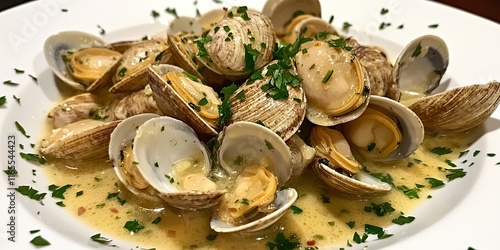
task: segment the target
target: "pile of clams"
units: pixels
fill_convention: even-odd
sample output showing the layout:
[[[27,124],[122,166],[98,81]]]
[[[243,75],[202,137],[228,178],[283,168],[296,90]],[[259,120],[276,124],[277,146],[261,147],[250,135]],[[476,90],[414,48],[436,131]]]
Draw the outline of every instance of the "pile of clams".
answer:
[[[44,48],[45,57],[55,76],[79,93],[59,103],[47,115],[54,129],[52,135],[42,141],[40,152],[50,159],[85,160],[108,156],[123,187],[139,198],[163,207],[170,206],[187,210],[214,209],[210,227],[217,232],[253,232],[269,227],[284,215],[297,198],[297,191],[286,184],[290,178],[299,178],[308,166],[333,192],[356,199],[385,194],[392,187],[362,171],[360,161],[384,162],[401,160],[412,154],[420,145],[426,132],[452,133],[469,130],[487,119],[500,103],[500,83],[494,82],[463,87],[433,94],[448,66],[448,51],[444,40],[432,35],[418,37],[404,48],[394,64],[389,61],[383,51],[373,46],[359,44],[354,38],[340,36],[333,26],[321,18],[319,1],[269,0],[261,12],[243,6],[211,11],[196,18],[180,17],[172,21],[167,30],[151,39],[108,43],[93,35],[75,31],[62,32],[47,38]],[[415,96],[413,103],[409,108],[398,101],[406,95]]]

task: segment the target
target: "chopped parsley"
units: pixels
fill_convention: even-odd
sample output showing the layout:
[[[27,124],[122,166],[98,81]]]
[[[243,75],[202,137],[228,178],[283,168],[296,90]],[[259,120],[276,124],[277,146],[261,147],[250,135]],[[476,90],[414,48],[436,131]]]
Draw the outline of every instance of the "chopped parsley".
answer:
[[[384,239],[392,236],[392,234],[386,234],[386,233],[383,229],[383,228],[376,226],[368,224],[365,224],[365,232],[368,234],[376,234],[379,240],[380,239]]]
[[[160,16],[160,13],[154,10],[151,11],[151,16],[156,19],[157,18]]]
[[[406,217],[402,215],[400,215],[400,216],[392,220],[393,223],[400,225],[406,224],[410,223],[414,221],[415,217],[411,216]]]
[[[101,35],[105,35],[106,31],[99,25],[97,25],[98,29],[100,30],[99,33]]]
[[[268,150],[273,150],[274,148],[274,147],[271,142],[270,142],[266,140],[264,140],[266,146]]]
[[[487,153],[488,158],[489,157],[493,157],[497,155],[494,153]]]
[[[21,85],[19,83],[13,82],[11,80],[7,80],[3,82],[4,85],[15,86]]]
[[[351,26],[353,25],[348,22],[344,22],[342,26],[342,30],[345,32],[348,32],[350,27],[353,27]]]
[[[385,215],[394,211],[396,211],[395,210],[390,203],[386,202],[379,204],[374,203],[372,202],[370,206],[368,206],[364,207],[364,211],[367,212],[371,212],[373,211],[377,216],[381,217]]]
[[[387,14],[389,11],[388,9],[384,8],[383,7],[380,11],[380,14],[383,15]]]
[[[199,82],[199,78],[198,77],[194,75],[189,73],[190,72],[185,71],[181,72],[186,76],[192,80],[196,82]]]
[[[368,236],[366,233],[363,233],[362,238],[356,231],[353,236],[353,241],[359,244],[365,242],[367,240]]]
[[[387,27],[391,26],[391,23],[382,22],[379,26],[379,30],[382,30],[386,28]]]
[[[415,49],[412,54],[412,57],[416,57],[420,55],[421,51],[422,48],[420,42]]]
[[[198,103],[199,106],[203,106],[209,103],[208,102],[208,101],[206,97],[205,97],[201,99]]]
[[[25,160],[37,162],[40,164],[45,164],[46,162],[46,160],[44,156],[41,156],[37,154],[31,153],[26,153],[20,152],[20,154],[21,158],[25,159]]]
[[[240,203],[245,205],[249,205],[249,200],[246,198],[242,198],[241,202]]]
[[[346,222],[346,223],[350,229],[353,229],[355,225],[355,221],[348,221],[350,222]]]
[[[344,49],[348,51],[351,51],[352,49],[352,47],[347,45],[347,40],[343,38],[340,38],[336,39],[332,39],[326,42],[329,44],[330,48],[331,47]]]
[[[18,104],[20,105],[21,103],[21,99],[20,98],[15,96],[14,94],[13,97]]]
[[[159,224],[157,223],[161,222],[161,217],[159,217],[155,218],[152,222],[152,224]]]
[[[0,99],[0,106],[1,106],[5,105],[6,101],[6,96],[1,96]]]
[[[446,176],[449,182],[457,178],[461,178],[465,176],[467,172],[466,172],[462,169],[447,169],[449,168],[445,169],[448,173]]]
[[[36,190],[29,186],[19,186],[19,187],[15,189],[21,194],[26,196],[34,200],[39,201],[40,201],[45,197],[46,193],[38,193],[40,192]]]
[[[188,105],[188,106],[197,112],[200,112],[201,110],[201,108],[193,103],[189,102]]]
[[[64,205],[63,201],[58,201],[60,202],[56,202],[57,205],[61,207],[65,207],[65,203]]]
[[[328,22],[329,22],[330,25],[333,21],[334,19],[334,17],[335,16],[331,15]]]
[[[456,164],[454,164],[451,160],[447,159],[446,158],[445,163],[446,163],[450,166],[453,167],[457,167]]]
[[[144,229],[144,226],[140,224],[137,220],[133,220],[131,221],[127,221],[124,226],[126,229],[133,233],[137,233],[141,230]]]
[[[61,187],[57,186],[53,184],[49,186],[49,190],[52,191],[52,195],[51,196],[55,198],[65,199],[64,194],[68,188],[69,188],[73,185],[69,184],[65,185]]]
[[[404,28],[404,24],[402,24],[398,26],[397,29],[403,29]]]
[[[443,155],[451,153],[453,151],[449,148],[441,147],[435,147],[430,150],[430,152],[438,155]]]
[[[101,236],[101,233],[98,233],[93,235],[89,238],[93,241],[104,245],[107,245],[114,247],[117,245],[110,245],[108,244],[112,242],[113,241],[105,237]]]
[[[430,188],[435,188],[445,185],[444,182],[438,179],[432,178],[428,177],[430,178],[425,178],[425,180],[427,180],[431,186]]]
[[[40,232],[40,230],[38,229],[34,230],[30,230],[30,232],[29,230],[30,234],[34,234]]]
[[[367,147],[367,150],[370,152],[371,151],[376,147],[376,143],[374,142],[370,143]]]
[[[257,58],[260,54],[261,53],[257,50],[252,48],[252,44],[246,44],[244,45],[245,65],[244,70],[247,72],[251,72],[253,71],[255,67],[255,63],[257,59]]]
[[[246,97],[245,99],[245,94],[244,90],[242,90],[236,94],[235,97],[237,99],[243,101],[245,101]]]
[[[322,83],[324,83],[325,84],[331,77],[333,73],[333,70],[331,69],[329,70],[328,70],[324,77],[323,76]]]
[[[30,243],[36,246],[40,247],[47,246],[51,245],[50,242],[45,239],[41,236],[37,236],[31,240]]]
[[[208,241],[212,241],[216,239],[218,235],[219,234],[210,234],[206,236],[206,238]]]
[[[166,8],[165,11],[166,12],[169,14],[173,15],[176,19],[177,18],[179,17],[175,8]]]
[[[371,173],[372,176],[377,178],[383,182],[387,183],[393,187],[395,187],[395,183],[394,185],[392,177],[388,172],[387,174],[381,173]]]
[[[420,192],[420,188],[418,186],[414,188],[411,189],[404,185],[400,185],[402,186],[398,186],[397,189],[401,190],[409,199],[419,199],[418,191],[419,192]]]
[[[293,214],[300,214],[304,211],[302,209],[294,205],[293,205],[289,208],[292,210]]]
[[[17,121],[15,121],[15,125],[18,131],[22,133],[25,137],[30,138],[31,136],[27,134],[25,130],[21,124]]]
[[[15,73],[18,74],[22,74],[26,71],[20,69],[14,68]]]
[[[211,41],[212,41],[212,37],[207,35],[205,35],[198,39],[193,42],[197,45],[199,51],[197,55],[201,57],[205,57],[209,56],[209,55],[205,47],[205,43],[206,44]]]
[[[322,195],[321,198],[323,203],[330,203],[331,202],[329,197]]]
[[[266,245],[269,249],[270,250],[275,250],[273,249],[280,250],[292,250],[300,247],[301,245],[297,238],[296,234],[292,234],[289,238],[286,238],[284,234],[280,231],[276,236],[274,240],[274,242],[267,242]]]
[[[124,67],[120,69],[118,73],[119,76],[121,77],[125,76],[127,69],[128,68]]]
[[[473,153],[473,157],[476,157],[480,152],[480,150],[475,150]]]
[[[430,28],[436,28],[440,25],[438,24],[432,24],[427,26]]]
[[[76,193],[76,197],[78,197],[82,195],[83,195],[84,192],[83,191],[79,191]]]
[[[222,88],[221,92],[224,96],[223,95],[222,103],[218,106],[219,120],[219,124],[221,127],[225,125],[226,121],[230,120],[232,117],[231,104],[229,101],[230,96],[238,89],[238,85],[237,87],[234,83],[226,87]]]

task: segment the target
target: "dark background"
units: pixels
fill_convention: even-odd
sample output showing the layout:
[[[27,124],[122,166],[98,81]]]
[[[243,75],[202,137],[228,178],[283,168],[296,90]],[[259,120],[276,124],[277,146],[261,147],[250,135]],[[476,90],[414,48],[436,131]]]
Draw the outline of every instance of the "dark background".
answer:
[[[459,8],[486,18],[494,21],[500,23],[500,0],[437,0],[437,2],[445,3],[445,4]],[[0,0],[0,11],[17,5],[29,1],[25,0]]]

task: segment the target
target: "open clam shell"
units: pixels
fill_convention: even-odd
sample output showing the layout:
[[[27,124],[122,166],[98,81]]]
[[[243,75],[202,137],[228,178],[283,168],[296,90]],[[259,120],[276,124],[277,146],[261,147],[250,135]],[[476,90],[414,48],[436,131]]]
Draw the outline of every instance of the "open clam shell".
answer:
[[[453,133],[457,132],[466,131],[484,122],[496,109],[500,102],[500,83],[495,81],[485,84],[478,84],[456,88],[440,93],[421,98],[409,107],[421,119],[426,131],[449,133]]]
[[[135,44],[125,52],[117,67],[113,78],[114,84],[109,90],[110,93],[119,93],[135,91],[144,88],[149,83],[148,76],[148,66],[165,61],[170,59],[171,55],[167,44],[156,40],[147,40]]]
[[[216,135],[217,121],[215,120],[210,120],[202,118],[198,112],[192,108],[188,102],[184,101],[182,97],[175,91],[171,84],[164,80],[162,76],[171,71],[176,71],[183,72],[183,69],[172,65],[164,64],[160,65],[154,65],[149,68],[149,73],[150,85],[153,93],[153,97],[157,104],[164,114],[181,120],[189,124],[196,131],[203,134]]]
[[[246,122],[236,122],[226,127],[219,136],[220,145],[217,152],[218,161],[222,167],[229,175],[233,182],[225,196],[217,212],[211,220],[211,228],[218,232],[251,232],[263,229],[271,225],[281,218],[297,197],[297,192],[291,188],[278,191],[278,187],[282,186],[290,177],[292,169],[291,164],[291,154],[290,150],[283,140],[272,131],[265,127],[254,123]]]
[[[328,186],[335,191],[344,196],[349,197],[363,198],[372,196],[381,195],[391,190],[391,186],[388,184],[364,172],[359,172],[353,176],[349,176],[341,173],[342,171],[338,172],[339,166],[332,166],[325,158],[316,158],[311,165],[313,170],[318,177],[320,179]]]
[[[159,116],[155,114],[140,114],[128,118],[124,120],[115,128],[111,134],[108,151],[109,157],[113,165],[116,175],[122,184],[137,197],[150,201],[157,202],[161,201],[156,191],[148,184],[144,185],[139,189],[134,185],[138,178],[141,182],[145,182],[142,176],[136,176],[140,173],[136,172],[136,165],[130,166],[135,169],[131,171],[126,170],[128,167],[124,165],[129,163],[123,161],[124,155],[123,151],[126,144],[131,144],[135,137],[138,127],[148,120]],[[136,158],[131,161],[137,162]]]
[[[75,31],[65,31],[51,36],[45,41],[43,50],[46,61],[49,65],[55,75],[65,83],[74,89],[81,91],[93,91],[111,82],[112,73],[116,68],[121,57],[120,53],[110,50],[105,48],[106,44],[103,40],[96,36],[87,33]],[[76,64],[78,67],[90,71],[94,74],[99,71],[100,77],[90,79],[76,79],[68,69],[67,64],[73,63],[67,59],[65,53],[74,53],[84,49],[90,48],[96,48],[96,50],[91,52],[87,55],[81,55],[85,57],[85,62]],[[78,62],[82,62],[80,59]]]
[[[263,165],[270,168],[278,180],[279,185],[283,185],[290,178],[292,169],[291,166],[291,152],[284,140],[273,131],[261,125],[250,122],[239,121],[225,127],[219,136],[220,146],[218,152],[218,159],[221,166],[231,176],[236,176],[242,172],[244,166],[249,165]]]
[[[261,218],[246,224],[235,226],[232,224],[215,217],[211,218],[210,226],[214,231],[223,233],[242,232],[248,233],[251,232],[255,232],[266,228],[270,226],[279,220],[286,212],[290,206],[294,203],[298,196],[297,191],[292,188],[288,188],[276,192],[275,202],[277,209],[271,213]]]
[[[299,36],[305,37],[307,38],[311,37],[315,37],[317,34],[321,32],[333,34],[337,33],[333,26],[320,17],[313,16],[308,14],[300,15],[294,18],[291,22],[287,27],[286,35],[283,38],[284,41],[288,43],[293,44]]]
[[[276,31],[277,35],[281,36],[286,34],[287,30],[286,29],[287,25],[298,15],[303,14],[307,14],[318,17],[321,17],[321,6],[319,0],[268,0],[262,9],[262,13],[270,18],[274,27]]]
[[[401,91],[405,94],[415,96],[424,96],[430,94],[438,85],[448,66],[449,56],[447,45],[441,38],[433,35],[426,35],[417,38],[412,41],[402,50],[395,63],[393,71],[394,81],[398,84]]]
[[[136,135],[134,139],[133,150],[134,157],[137,161],[137,167],[144,178],[152,187],[158,191],[158,195],[165,201],[173,206],[183,209],[194,210],[208,208],[217,204],[224,191],[217,190],[216,184],[209,180],[207,177],[211,169],[211,159],[204,145],[199,141],[194,130],[182,121],[169,117],[159,117],[148,120],[138,128]]]
[[[369,160],[378,161],[391,161],[405,158],[412,154],[422,143],[424,136],[424,127],[419,117],[412,110],[400,103],[388,98],[379,96],[371,96],[369,106],[361,116],[354,120],[341,125],[343,134],[349,142],[352,148]]]
[[[75,122],[54,130],[48,139],[42,141],[40,151],[44,155],[50,157],[61,159],[82,160],[91,159],[106,156],[111,134],[120,121],[105,122],[88,119]]]
[[[230,98],[232,117],[229,121],[229,123],[240,121],[257,122],[262,124],[281,136],[284,140],[288,140],[299,128],[306,114],[306,97],[303,88],[299,86],[297,87],[286,86],[289,96],[285,99],[280,99],[276,100],[269,96],[267,91],[262,90],[263,86],[269,83],[271,76],[266,76],[269,67],[276,62],[272,62],[264,68],[261,74],[263,78],[252,83],[248,81],[240,86],[233,94]]]

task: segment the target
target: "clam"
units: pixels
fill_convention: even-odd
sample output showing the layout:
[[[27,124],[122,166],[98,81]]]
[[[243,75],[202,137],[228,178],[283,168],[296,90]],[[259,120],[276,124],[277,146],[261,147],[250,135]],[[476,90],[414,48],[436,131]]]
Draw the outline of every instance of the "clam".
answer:
[[[154,113],[160,115],[164,114],[159,108],[154,99],[152,95],[152,90],[148,84],[144,89],[133,92],[123,97],[124,98],[117,99],[110,104],[108,108],[109,120],[122,120],[135,115],[146,113]]]
[[[292,163],[291,162],[292,169],[291,178],[295,178],[300,176],[305,171],[307,166],[311,163],[314,158],[316,151],[316,149],[306,144],[299,135],[295,134],[290,138],[286,142],[291,151]]]
[[[440,93],[421,98],[409,107],[412,111],[416,113],[421,120],[424,126],[426,131],[446,133],[452,133],[466,131],[484,122],[496,109],[500,102],[500,83],[495,81],[485,84],[478,84],[461,87],[453,89]]]
[[[81,32],[73,31],[66,31],[51,36],[45,41],[44,48],[45,59],[56,76],[71,87],[77,90],[84,91],[93,91],[103,86],[111,81],[109,72],[113,72],[116,68],[121,56],[119,52],[106,48],[105,42],[101,39],[93,35]]]
[[[352,51],[359,60],[361,64],[366,70],[370,83],[371,95],[385,96],[397,101],[399,101],[401,94],[398,83],[393,76],[393,67],[387,58],[386,53],[378,47],[359,45],[355,39],[349,38],[348,44],[353,47]]]
[[[136,196],[142,199],[158,203],[162,201],[157,192],[144,178],[137,168],[136,160],[133,153],[133,143],[138,127],[148,120],[159,116],[155,114],[146,113],[133,116],[122,121],[111,133],[108,151],[109,157],[113,165],[116,174],[121,183]]]
[[[275,47],[276,37],[273,27],[269,18],[259,12],[248,9],[245,5],[240,7],[234,7],[228,10],[224,18],[215,24],[214,28],[210,29],[207,35],[195,41],[198,46],[199,51],[198,55],[201,62],[215,73],[226,76],[232,79],[241,79],[249,75],[253,70],[261,68],[270,62],[272,58],[272,53]]]
[[[364,110],[368,104],[368,100],[370,92],[370,83],[365,70],[358,59],[354,56],[349,47],[345,46],[345,40],[341,38],[324,41],[315,40],[304,43],[300,46],[300,52],[295,55],[296,66],[298,76],[303,79],[302,83],[307,99],[307,109],[306,118],[314,124],[325,126],[331,126],[352,120],[359,116]]]
[[[321,6],[319,0],[268,0],[262,9],[262,13],[270,18],[275,29],[277,35],[281,36],[286,35],[287,31],[287,27],[289,23],[291,23],[294,18],[300,15],[307,14],[317,17],[321,18]]]
[[[175,66],[166,64],[162,65],[150,66],[149,73],[150,85],[153,93],[153,97],[157,104],[164,114],[171,116],[184,121],[192,126],[194,130],[200,133],[213,135],[217,135],[218,120],[219,116],[218,107],[221,103],[216,92],[208,86],[202,84],[200,80],[179,68]]]
[[[228,123],[240,121],[258,122],[279,134],[284,140],[288,140],[298,129],[304,119],[306,112],[306,98],[302,87],[288,85],[282,87],[286,89],[287,96],[279,97],[270,95],[268,91],[263,90],[269,83],[274,74],[280,74],[284,76],[277,65],[275,60],[261,70],[257,71],[252,76],[257,76],[261,79],[247,81],[243,84],[233,93],[229,99],[232,116]],[[287,70],[291,77],[296,76],[293,70]]]
[[[445,42],[439,37],[432,35],[427,35],[416,38],[405,47],[396,60],[393,73],[394,81],[398,83],[400,90],[406,95],[419,97],[428,95],[437,87],[448,66],[449,56],[448,50]]]
[[[220,145],[217,158],[221,166],[228,174],[233,181],[220,206],[217,212],[213,217],[210,224],[212,229],[218,232],[251,232],[263,229],[271,225],[281,217],[297,198],[297,192],[291,188],[277,191],[291,176],[291,154],[290,150],[283,140],[271,130],[258,124],[247,122],[236,122],[226,127],[219,136]]]
[[[322,18],[306,14],[300,15],[294,18],[291,22],[287,27],[286,34],[283,38],[284,41],[288,43],[293,44],[299,36],[307,38],[315,37],[320,33],[328,33],[332,34],[337,33],[333,26],[324,20]]]
[[[60,103],[49,111],[48,116],[49,122],[52,123],[53,127],[56,128],[62,127],[77,121],[86,119],[90,119],[93,113],[101,107],[101,102],[97,96],[93,94],[89,93],[85,93],[76,95],[69,98]]]
[[[89,119],[85,119],[67,125],[60,128],[54,129],[48,139],[44,139],[41,143],[40,153],[46,156],[59,159],[78,160],[86,160],[101,157],[106,155],[111,133],[120,122],[120,121],[105,122]]]
[[[407,157],[415,151],[422,143],[424,136],[424,127],[418,116],[411,110],[402,104],[389,98],[377,96],[371,96],[369,104],[363,114],[354,120],[340,125],[342,132],[352,149],[362,155],[365,159],[373,161],[390,161],[402,159]]]
[[[317,126],[312,129],[310,139],[312,145],[316,150],[317,157],[312,164],[312,168],[316,175],[327,185],[334,190],[343,195],[351,197],[362,197],[376,195],[387,192],[392,188],[386,183],[382,182],[366,173],[361,171],[361,164],[355,158],[346,139],[340,131],[325,127]]]
[[[149,83],[147,75],[148,73],[148,66],[165,61],[170,60],[170,53],[167,44],[156,40],[147,40],[136,44],[130,48],[125,52],[116,69],[116,72],[113,78],[114,85],[109,90],[110,93],[117,93],[135,91],[144,88]]]
[[[110,147],[110,155],[115,163],[118,151],[122,150],[116,148],[127,144],[121,144],[133,137],[132,148],[130,153],[137,170],[135,174],[139,173],[139,178],[143,184],[151,186],[159,197],[172,206],[183,209],[194,210],[208,208],[217,204],[224,191],[217,190],[217,184],[210,180],[208,176],[211,169],[211,159],[204,145],[200,142],[195,133],[188,125],[181,121],[170,117],[155,117],[148,119],[148,117],[142,116],[139,121],[133,117],[129,118],[131,122],[121,130],[116,132],[116,142],[113,136],[113,148]],[[142,117],[146,120],[136,130],[135,122],[142,122]],[[123,170],[119,171],[123,174]]]

